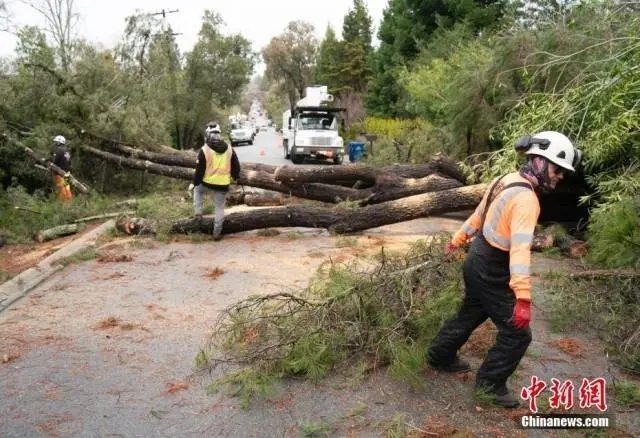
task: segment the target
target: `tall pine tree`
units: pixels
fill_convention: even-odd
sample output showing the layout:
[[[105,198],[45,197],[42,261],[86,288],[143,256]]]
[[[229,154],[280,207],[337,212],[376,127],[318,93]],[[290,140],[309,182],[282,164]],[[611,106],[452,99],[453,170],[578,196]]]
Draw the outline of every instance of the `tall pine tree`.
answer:
[[[369,65],[370,60],[369,58],[372,51],[372,20],[365,5],[362,0],[354,0],[353,6],[344,17],[343,24],[343,60],[341,72],[344,91],[360,93],[366,91],[368,81],[372,75],[372,71]]]

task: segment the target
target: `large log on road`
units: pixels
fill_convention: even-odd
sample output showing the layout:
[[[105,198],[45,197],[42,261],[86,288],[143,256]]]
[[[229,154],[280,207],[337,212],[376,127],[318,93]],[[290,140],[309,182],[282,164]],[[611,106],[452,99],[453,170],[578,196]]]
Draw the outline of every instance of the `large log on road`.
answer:
[[[275,173],[271,173],[261,170],[250,170],[253,168],[262,170],[263,165],[251,166],[243,165],[237,184],[274,191],[297,197],[329,203],[336,203],[349,200],[354,201],[361,201],[365,204],[372,204],[401,198],[424,192],[454,188],[460,185],[457,181],[433,175],[424,178],[413,180],[408,180],[407,184],[396,187],[390,186],[382,188],[373,187],[368,189],[352,189],[347,187],[318,183],[310,183],[290,187],[275,180]],[[195,170],[185,167],[164,165],[145,160],[125,157],[81,144],[82,149],[117,165],[150,173],[185,180],[192,180]],[[379,178],[397,181],[392,175]]]
[[[120,152],[125,153],[130,158],[141,160],[146,160],[154,163],[196,169],[197,153],[190,153],[180,152],[171,154],[154,152],[119,144],[112,146]],[[241,163],[241,167],[246,170],[252,170],[261,171],[274,174],[278,166],[259,163]]]
[[[176,166],[171,166],[154,163],[150,161],[124,157],[122,156],[84,145],[79,145],[80,148],[94,155],[102,158],[108,161],[121,166],[133,169],[145,171],[149,173],[186,180],[192,180],[195,170],[188,168]]]
[[[120,152],[127,154],[131,158],[151,161],[152,162],[172,166],[177,166],[195,169],[196,166],[197,154],[177,153],[173,154],[153,152],[132,147],[120,144],[114,144],[112,147]]]
[[[292,186],[308,183],[319,183],[334,184],[338,181],[354,183],[358,181],[364,183],[366,188],[376,185],[386,185],[407,186],[412,184],[412,180],[435,174],[440,174],[464,184],[465,180],[464,175],[457,165],[441,157],[436,156],[430,162],[416,165],[394,165],[377,168],[359,164],[349,164],[341,166],[326,166],[310,168],[295,166],[279,166],[275,172],[276,181]]]
[[[339,234],[349,233],[434,215],[474,208],[479,204],[486,189],[486,183],[413,196],[397,200],[355,209],[332,208],[289,205],[284,207],[268,208],[231,213],[226,216],[222,232],[226,234],[275,227],[295,227],[324,228]],[[173,223],[171,233],[189,233],[196,232],[211,233],[213,228],[213,217],[205,217],[200,221],[187,219]]]

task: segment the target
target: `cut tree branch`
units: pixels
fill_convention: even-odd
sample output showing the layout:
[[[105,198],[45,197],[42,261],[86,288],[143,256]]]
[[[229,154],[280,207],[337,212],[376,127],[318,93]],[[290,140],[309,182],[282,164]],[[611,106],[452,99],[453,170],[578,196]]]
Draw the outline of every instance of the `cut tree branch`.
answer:
[[[34,151],[28,147],[16,142],[19,146],[23,148],[24,152],[42,166],[45,167],[55,174],[64,177],[66,174],[66,172],[56,165],[42,157],[41,157]],[[73,175],[69,174],[68,178],[71,185],[75,188],[82,193],[87,194],[89,191],[89,187],[75,178]]]

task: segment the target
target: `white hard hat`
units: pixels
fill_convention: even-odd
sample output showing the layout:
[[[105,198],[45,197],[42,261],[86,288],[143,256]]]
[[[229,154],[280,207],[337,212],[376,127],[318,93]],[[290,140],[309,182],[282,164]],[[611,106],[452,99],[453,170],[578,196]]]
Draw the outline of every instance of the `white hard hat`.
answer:
[[[53,140],[54,143],[58,143],[62,145],[66,145],[66,139],[65,137],[61,135],[57,135]]]
[[[550,162],[558,166],[571,172],[575,172],[575,169],[581,161],[582,155],[582,151],[576,149],[571,141],[564,134],[554,131],[545,131],[534,135],[531,139],[531,147],[524,153],[528,155],[537,155],[545,158]]]
[[[219,134],[221,133],[221,130],[218,124],[216,123],[212,123],[212,122],[208,124],[206,129],[205,132],[205,137],[208,137],[210,133],[214,133]]]

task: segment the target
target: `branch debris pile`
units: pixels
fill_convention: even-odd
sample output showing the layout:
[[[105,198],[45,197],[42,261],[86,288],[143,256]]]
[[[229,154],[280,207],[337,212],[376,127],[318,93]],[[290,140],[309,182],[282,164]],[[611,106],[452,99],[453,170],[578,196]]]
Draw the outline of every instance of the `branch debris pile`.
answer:
[[[318,270],[318,274],[304,291],[249,296],[224,310],[216,322],[208,345],[197,355],[196,362],[202,369],[211,371],[220,368],[227,372],[215,380],[210,389],[216,390],[226,387],[239,396],[246,405],[252,396],[265,391],[276,377],[302,376],[316,381],[332,370],[350,370],[359,374],[367,373],[381,366],[388,366],[391,374],[420,386],[425,349],[442,322],[454,314],[462,296],[460,269],[461,260],[446,260],[441,249],[449,236],[434,236],[433,242],[421,241],[414,244],[407,254],[388,254],[383,250],[373,259],[364,264],[356,262],[340,265],[329,262]]]

